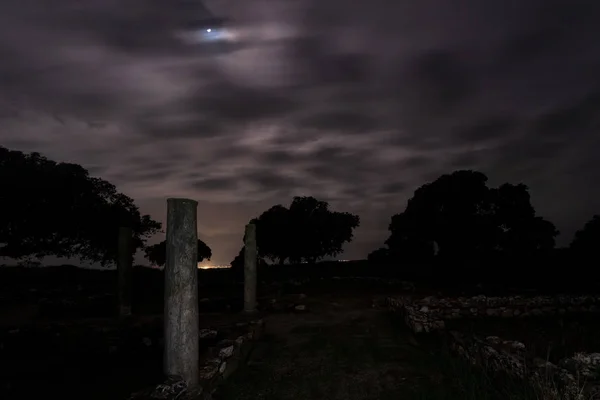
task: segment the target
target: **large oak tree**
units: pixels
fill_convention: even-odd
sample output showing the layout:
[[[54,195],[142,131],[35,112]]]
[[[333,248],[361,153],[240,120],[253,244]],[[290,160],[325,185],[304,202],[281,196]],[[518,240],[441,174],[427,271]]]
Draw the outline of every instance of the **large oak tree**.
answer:
[[[147,215],[142,215],[132,199],[118,191],[114,185],[102,179],[90,176],[87,170],[76,164],[55,162],[35,152],[29,154],[0,147],[0,181],[2,185],[0,196],[0,256],[21,259],[29,257],[40,258],[51,255],[61,257],[80,257],[83,261],[98,262],[104,265],[113,263],[117,254],[118,232],[121,226],[131,227],[133,231],[133,252],[144,247],[145,241],[161,229],[161,224]]]
[[[496,188],[487,187],[487,176],[480,172],[467,170],[460,170],[440,177],[434,181],[423,185],[415,191],[413,197],[409,199],[404,211],[393,216],[389,225],[390,235],[386,242],[387,252],[392,258],[400,260],[428,260],[436,254],[449,258],[460,259],[476,258],[495,254],[503,256],[528,256],[551,250],[555,247],[555,238],[558,232],[552,223],[537,215],[531,203],[528,187],[523,184],[512,184],[506,183]],[[383,250],[379,250],[379,254],[383,254]]]
[[[294,197],[289,207],[281,205],[276,205],[265,211],[257,218],[253,220],[257,227],[257,241],[259,256],[280,264],[289,261],[294,263],[305,262],[313,263],[327,256],[334,257],[342,253],[344,244],[352,241],[354,229],[359,226],[360,220],[358,216],[350,213],[330,210],[328,202],[318,200],[313,197]]]
[[[145,250],[145,257],[153,264],[157,266],[165,266],[166,262],[167,254],[166,256],[167,250],[166,240],[163,241],[154,245],[147,246]],[[205,260],[209,260],[212,256],[212,251],[209,246],[202,241],[198,239],[197,246],[197,261],[201,262]]]

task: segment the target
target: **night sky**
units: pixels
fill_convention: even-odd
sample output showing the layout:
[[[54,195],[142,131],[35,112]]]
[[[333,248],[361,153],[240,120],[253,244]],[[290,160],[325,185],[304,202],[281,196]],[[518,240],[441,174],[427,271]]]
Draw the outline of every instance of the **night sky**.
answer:
[[[199,235],[213,250],[213,264],[229,263],[240,249],[244,224],[274,204],[288,205],[294,195],[311,195],[330,202],[333,209],[358,213],[362,223],[342,258],[361,258],[384,243],[391,214],[403,211],[406,201],[417,187],[455,169],[477,169],[487,174],[491,183],[528,183],[537,212],[555,223],[561,232],[559,244],[564,245],[592,214],[600,212],[600,50],[600,0],[367,0],[205,0],[215,14],[232,19],[239,43],[235,51],[210,52],[181,44],[172,38],[178,12],[175,0],[4,0],[0,5],[0,144],[11,149],[41,152],[51,159],[79,163],[135,199],[141,210],[164,222],[167,197],[187,197],[199,200]]]

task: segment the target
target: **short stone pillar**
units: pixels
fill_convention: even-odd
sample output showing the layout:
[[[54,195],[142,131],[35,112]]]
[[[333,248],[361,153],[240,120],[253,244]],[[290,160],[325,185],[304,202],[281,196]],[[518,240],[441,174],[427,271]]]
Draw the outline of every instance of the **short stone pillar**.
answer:
[[[133,283],[132,274],[133,254],[132,243],[133,233],[131,228],[127,227],[120,227],[118,235],[118,252],[117,259],[118,289],[118,309],[119,317],[124,318],[130,317],[132,313],[132,289]]]
[[[245,226],[244,246],[245,244],[244,259],[244,312],[248,313],[252,313],[256,312],[257,303],[256,299],[257,295],[257,265],[258,257],[256,235],[256,225],[252,223]]]
[[[169,198],[167,202],[166,255],[165,275],[164,336],[164,371],[166,375],[174,375],[181,376],[190,388],[198,386],[199,380],[199,317],[198,294],[198,266],[197,202],[189,199],[179,199]]]

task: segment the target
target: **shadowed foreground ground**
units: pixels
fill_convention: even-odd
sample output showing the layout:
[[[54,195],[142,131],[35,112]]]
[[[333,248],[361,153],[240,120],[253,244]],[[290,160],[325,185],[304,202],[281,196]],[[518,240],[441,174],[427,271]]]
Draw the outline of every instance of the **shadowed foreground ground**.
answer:
[[[319,295],[304,300],[310,311],[303,314],[272,314],[266,318],[266,336],[258,344],[247,365],[239,369],[215,394],[215,400],[301,400],[312,399],[345,400],[522,400],[556,399],[538,392],[525,382],[506,377],[493,377],[484,371],[450,355],[444,341],[431,337],[417,341],[413,334],[405,327],[399,316],[372,307],[372,297],[366,295],[359,299],[354,296]]]
[[[309,304],[310,311],[305,314],[281,314],[268,317],[265,338],[252,355],[247,366],[237,372],[216,395],[221,400],[246,399],[265,400],[334,399],[355,400],[405,398],[417,392],[416,388],[425,383],[422,374],[415,366],[419,364],[417,360],[423,353],[409,331],[400,326],[399,322],[384,311],[371,308],[371,299],[324,299],[317,304]]]

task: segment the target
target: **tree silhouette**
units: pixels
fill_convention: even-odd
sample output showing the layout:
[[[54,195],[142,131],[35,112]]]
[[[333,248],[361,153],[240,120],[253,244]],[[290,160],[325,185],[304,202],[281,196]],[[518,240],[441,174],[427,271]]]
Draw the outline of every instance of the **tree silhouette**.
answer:
[[[120,226],[132,227],[133,232],[133,253],[143,247],[147,238],[161,230],[161,224],[153,220],[147,215],[142,215],[132,199],[116,190],[114,185],[99,178],[90,177],[87,170],[76,164],[54,162],[37,153],[26,154],[0,147],[0,178],[3,185],[0,200],[0,255],[17,259],[32,257],[40,258],[50,255],[61,257],[79,257],[84,261],[99,262],[103,265],[114,263],[117,254],[118,232]]]
[[[389,249],[387,248],[382,247],[382,248],[377,249],[368,254],[367,260],[371,263],[378,264],[387,262],[389,259]]]
[[[294,197],[289,208],[279,205],[272,207],[259,216],[256,220],[257,228],[257,241],[260,256],[282,264],[287,260],[296,263],[303,261],[313,263],[326,256],[336,256],[341,253],[343,244],[351,241],[353,237],[353,230],[359,226],[360,220],[358,216],[345,212],[330,211],[328,202],[320,201],[312,197]]]
[[[149,246],[145,248],[145,257],[153,264],[159,266],[165,266],[166,262],[166,250],[167,252],[166,240],[165,240],[157,244]],[[198,262],[202,262],[204,260],[209,260],[212,256],[212,252],[209,246],[199,239],[197,244],[198,258]]]
[[[292,255],[293,249],[293,228],[290,210],[282,205],[276,205],[261,214],[259,218],[252,221],[255,222],[257,231],[257,243],[260,255],[277,263],[281,264]]]
[[[527,186],[522,184],[514,185],[506,183],[497,188],[487,188],[487,178],[482,172],[462,170],[441,177],[418,188],[408,202],[404,212],[393,216],[389,228],[391,235],[386,241],[391,257],[399,259],[425,260],[430,259],[437,253],[445,258],[474,258],[496,254],[510,256],[529,255],[554,248],[556,236],[558,232],[552,223],[535,215],[535,211],[530,202],[530,197]]]
[[[230,265],[233,270],[242,271],[243,271],[245,260],[245,246],[242,246],[237,256],[232,261]],[[266,266],[267,264],[262,257],[258,256],[257,257],[257,267]]]
[[[242,246],[242,247],[236,256],[231,262],[230,265],[232,269],[233,270],[238,271],[242,271],[244,266],[245,248],[245,246]]]
[[[569,247],[573,254],[579,256],[591,257],[592,255],[597,254],[600,243],[600,215],[595,215],[586,223],[583,228],[577,231],[574,238]]]
[[[230,264],[232,270],[237,271],[239,276],[243,276],[243,270],[245,262],[245,245],[243,245],[238,254]],[[258,248],[258,242],[257,244],[257,266],[265,266],[266,264],[262,255],[260,248]],[[258,231],[258,219],[254,218],[248,222],[256,225]],[[246,236],[244,232],[243,240],[242,240],[244,244],[246,241]]]

